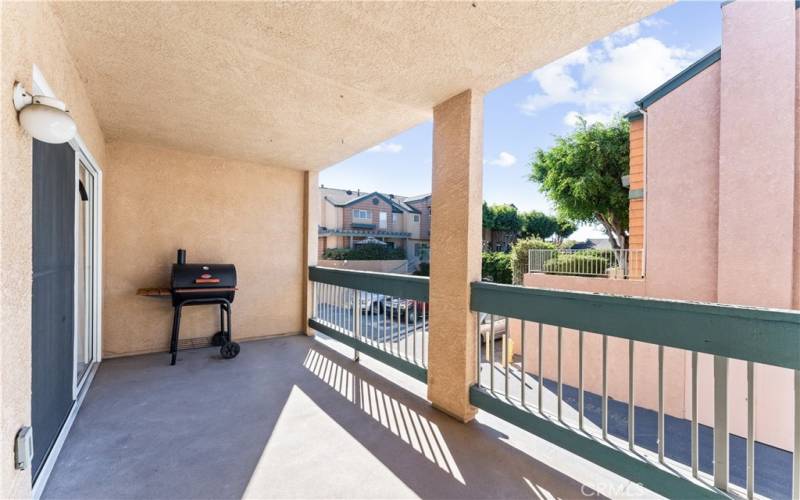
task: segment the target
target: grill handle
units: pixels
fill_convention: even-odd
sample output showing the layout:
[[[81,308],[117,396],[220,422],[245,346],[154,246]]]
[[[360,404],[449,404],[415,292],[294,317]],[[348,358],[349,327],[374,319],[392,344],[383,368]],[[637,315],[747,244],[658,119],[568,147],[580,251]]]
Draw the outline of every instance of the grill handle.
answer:
[[[218,278],[199,278],[195,279],[195,284],[216,284],[220,283],[220,279]]]

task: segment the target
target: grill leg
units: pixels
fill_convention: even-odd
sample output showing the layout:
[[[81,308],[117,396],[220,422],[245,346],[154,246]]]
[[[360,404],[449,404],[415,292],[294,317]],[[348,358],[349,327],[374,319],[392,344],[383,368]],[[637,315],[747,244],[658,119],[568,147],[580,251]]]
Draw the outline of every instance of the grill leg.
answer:
[[[224,303],[220,303],[220,333],[221,331],[224,338],[226,329],[225,326],[225,313],[226,307]]]
[[[171,365],[175,365],[177,356],[177,347],[180,323],[182,306],[180,305],[174,307],[174,312],[172,332],[171,343],[170,347],[171,359]]]
[[[231,307],[230,302],[224,305],[227,318],[227,327],[226,334],[228,342],[232,342],[231,311]]]

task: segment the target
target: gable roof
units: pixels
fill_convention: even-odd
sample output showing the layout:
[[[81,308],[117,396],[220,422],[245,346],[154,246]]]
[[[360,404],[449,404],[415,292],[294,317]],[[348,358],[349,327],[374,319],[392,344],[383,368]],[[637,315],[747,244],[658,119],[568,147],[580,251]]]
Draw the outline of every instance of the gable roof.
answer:
[[[406,204],[421,201],[426,199],[431,198],[431,193],[426,193],[428,194],[423,194],[415,196],[409,197],[407,197],[403,200]]]
[[[346,207],[373,197],[378,197],[393,207],[393,212],[399,212],[420,213],[417,209],[405,203],[406,198],[404,197],[389,195],[375,191],[371,192],[365,192],[321,187],[320,190],[324,197],[324,199],[338,207]],[[423,198],[430,195],[422,195]]]

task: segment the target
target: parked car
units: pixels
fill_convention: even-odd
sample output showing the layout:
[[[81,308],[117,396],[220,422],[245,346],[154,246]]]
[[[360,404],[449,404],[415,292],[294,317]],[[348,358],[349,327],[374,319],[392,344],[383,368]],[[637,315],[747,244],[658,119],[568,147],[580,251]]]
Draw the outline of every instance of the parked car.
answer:
[[[491,328],[491,316],[486,313],[480,313],[479,316],[480,328],[481,342],[485,342],[490,334]],[[506,333],[505,328],[505,318],[496,316],[494,318],[494,339],[497,340],[501,338]]]
[[[403,320],[407,319],[412,321],[423,316],[423,306],[427,308],[427,303],[410,299],[390,298],[387,300],[380,302],[381,311]],[[429,311],[426,310],[426,318]]]
[[[379,305],[383,300],[385,296],[382,294],[373,293],[369,293],[361,292],[360,297],[361,309],[362,313],[369,314],[375,311],[380,311]]]

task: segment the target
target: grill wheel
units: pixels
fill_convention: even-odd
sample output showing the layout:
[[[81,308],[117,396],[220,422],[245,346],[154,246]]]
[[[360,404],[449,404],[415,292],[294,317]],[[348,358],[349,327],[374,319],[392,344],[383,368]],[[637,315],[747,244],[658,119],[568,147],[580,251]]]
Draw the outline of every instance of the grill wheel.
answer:
[[[230,359],[235,357],[239,354],[240,348],[239,344],[235,342],[227,342],[221,346],[220,351],[220,355],[225,359]]]

